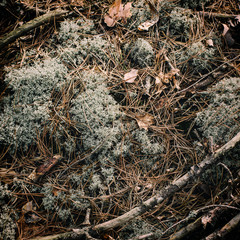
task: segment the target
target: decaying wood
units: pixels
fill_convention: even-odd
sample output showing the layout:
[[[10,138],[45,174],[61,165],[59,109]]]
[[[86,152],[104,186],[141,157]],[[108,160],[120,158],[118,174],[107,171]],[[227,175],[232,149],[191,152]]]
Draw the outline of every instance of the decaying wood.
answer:
[[[233,148],[234,148],[237,143],[240,142],[240,131],[236,136],[210,156],[208,156],[200,163],[191,167],[190,171],[178,179],[172,182],[173,183],[164,188],[157,194],[144,202],[140,206],[136,207],[128,212],[116,218],[103,223],[97,225],[92,228],[88,227],[78,229],[74,229],[74,234],[78,234],[78,236],[85,236],[89,237],[97,232],[103,232],[123,225],[135,218],[152,209],[157,205],[161,203],[168,198],[188,184],[191,183],[201,175],[205,170],[209,168],[216,163],[219,158]],[[36,238],[33,240],[42,240],[63,239],[72,238],[72,233],[57,234],[57,238],[51,238],[51,236],[43,238]]]
[[[1,38],[0,39],[0,49],[13,42],[18,38],[29,32],[29,31],[42,25],[54,19],[62,17],[68,13],[68,11],[62,10],[57,10],[50,12],[43,15],[32,20],[12,31]]]
[[[194,211],[196,213],[193,215],[197,216],[199,212],[203,211],[205,209],[210,208],[216,206],[215,208],[208,212],[203,215],[204,216],[199,217],[193,222],[180,229],[180,230],[175,233],[174,233],[168,238],[171,240],[180,240],[184,239],[191,234],[195,232],[197,233],[199,228],[204,228],[204,229],[208,226],[206,225],[210,225],[214,228],[216,224],[218,219],[229,211],[229,209],[234,210],[232,209],[239,211],[240,209],[237,208],[232,206],[226,205],[211,205],[202,208],[198,210]],[[186,217],[186,221],[188,221],[187,219]],[[179,223],[183,221],[183,220],[179,222]]]
[[[225,239],[226,235],[233,231],[234,230],[239,226],[240,222],[240,213],[238,214],[233,218],[225,225],[218,231],[211,234],[207,237],[202,240],[210,240],[221,239]]]

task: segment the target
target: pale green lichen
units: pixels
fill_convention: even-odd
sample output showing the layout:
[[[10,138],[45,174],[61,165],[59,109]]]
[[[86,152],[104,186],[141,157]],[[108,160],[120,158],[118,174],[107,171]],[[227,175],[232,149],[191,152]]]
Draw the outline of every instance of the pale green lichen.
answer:
[[[239,124],[240,114],[239,110],[240,106],[240,91],[239,93],[240,78],[226,78],[218,83],[207,92],[210,98],[208,107],[203,111],[198,113],[196,119],[196,123],[203,136],[212,141],[214,145],[217,144],[219,145],[224,144],[230,140],[238,131],[239,133],[240,126]]]
[[[17,220],[16,217],[16,213],[15,215],[13,211],[12,212],[11,214],[11,209],[7,204],[7,198],[8,200],[12,197],[13,197],[9,190],[8,191],[8,186],[5,184],[1,184],[0,182],[0,207],[1,205],[0,212],[0,239],[7,240],[15,240],[16,238],[16,232],[17,226],[15,222]]]
[[[38,135],[42,132],[43,128],[50,116],[50,110],[53,104],[51,100],[52,94],[61,90],[62,86],[66,83],[67,79],[66,74],[66,67],[56,59],[49,59],[42,61],[36,61],[33,66],[24,67],[20,69],[14,69],[7,74],[5,81],[13,92],[10,96],[6,97],[3,102],[4,109],[0,116],[0,143],[6,145],[11,145],[11,152],[22,149],[26,151],[29,146],[35,141]]]
[[[138,38],[135,42],[130,44],[126,44],[124,47],[124,49],[129,58],[134,65],[138,65],[141,67],[145,67],[153,65],[154,61],[154,51],[150,43],[144,39],[140,38]]]
[[[173,53],[171,58],[174,58],[175,60],[178,64],[178,66],[183,72],[187,70],[191,71],[194,73],[205,73],[205,72],[210,70],[212,66],[211,64],[211,60],[216,56],[216,50],[215,48],[207,47],[201,42],[195,42],[189,46]]]
[[[207,4],[211,2],[211,0],[181,0],[180,3],[182,7],[194,9],[198,8],[203,9]]]

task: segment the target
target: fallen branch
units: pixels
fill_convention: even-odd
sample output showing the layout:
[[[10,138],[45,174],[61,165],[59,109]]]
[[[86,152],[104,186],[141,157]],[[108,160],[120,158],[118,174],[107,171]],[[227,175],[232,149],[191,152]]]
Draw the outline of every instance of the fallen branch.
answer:
[[[56,18],[58,18],[64,16],[69,11],[61,10],[56,10],[51,12],[50,12],[43,15],[32,20],[12,31],[1,38],[0,39],[0,49],[13,42],[18,38],[23,35],[27,33],[31,30],[40,26]]]
[[[240,131],[236,136],[210,156],[208,156],[200,163],[192,167],[191,167],[190,171],[177,180],[173,181],[173,183],[164,188],[157,194],[153,197],[142,203],[142,205],[133,209],[119,217],[97,225],[92,228],[90,227],[86,227],[78,229],[73,229],[74,233],[70,232],[56,235],[58,240],[63,239],[72,239],[73,235],[75,238],[74,234],[78,234],[78,237],[85,236],[90,240],[92,235],[96,235],[96,232],[103,232],[120,226],[125,224],[135,218],[141,215],[147,211],[153,209],[157,205],[161,203],[166,199],[170,197],[175,193],[180,190],[189,183],[200,176],[203,172],[217,162],[220,156],[224,155],[230,150],[235,147],[235,146],[240,140]],[[51,236],[41,238],[36,238],[33,240],[52,240],[57,238],[51,238]]]
[[[202,240],[210,240],[221,239],[225,239],[226,235],[230,233],[238,227],[240,223],[240,213],[238,214],[233,218],[225,225],[218,231],[211,234],[207,237]]]
[[[199,11],[199,14],[205,17],[207,17],[212,18],[210,17],[218,18],[222,18],[226,19],[224,18],[230,19],[238,17],[239,15],[230,14],[218,13],[209,12]]]
[[[152,208],[161,203],[166,199],[170,197],[175,193],[180,190],[195,179],[201,175],[204,171],[215,163],[216,163],[219,157],[225,154],[237,144],[240,140],[240,131],[237,135],[226,144],[215,152],[213,155],[207,157],[200,163],[192,167],[191,167],[190,171],[177,180],[168,186],[164,188],[157,194],[151,198],[142,203],[142,205],[133,209],[126,213],[116,218],[101,224],[96,225],[93,230],[101,232],[109,230],[122,225],[141,215]]]

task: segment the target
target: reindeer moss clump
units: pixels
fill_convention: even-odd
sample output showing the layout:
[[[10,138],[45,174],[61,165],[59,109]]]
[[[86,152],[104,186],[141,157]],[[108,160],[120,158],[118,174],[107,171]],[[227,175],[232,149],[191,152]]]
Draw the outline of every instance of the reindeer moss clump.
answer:
[[[203,7],[212,1],[210,0],[181,0],[180,3],[182,7],[194,9],[198,8],[200,9],[205,8]]]
[[[170,14],[170,18],[169,25],[166,27],[170,29],[170,34],[177,37],[178,39],[180,36],[181,40],[188,40],[190,35],[191,35],[191,31],[192,31],[195,29],[198,22],[198,20],[197,16],[193,14],[190,10],[186,10],[184,11],[182,10],[184,9],[175,7],[171,12]]]
[[[135,239],[136,236],[140,236],[154,232],[154,236],[156,236],[162,232],[153,226],[142,219],[140,218],[138,218],[128,223],[128,225],[123,228],[119,235],[120,239],[124,239],[126,240],[131,239]],[[148,239],[156,239],[153,237],[148,237]]]
[[[12,197],[13,197],[8,189],[7,185],[2,185],[0,182],[0,207],[1,205],[0,212],[0,239],[14,240],[16,239],[16,232],[17,226],[15,222],[16,221],[16,217],[15,214],[11,214],[10,212],[11,210],[7,204],[6,205],[6,200],[8,200]]]
[[[210,140],[211,138],[214,145],[221,145],[227,142],[239,132],[240,128],[240,111],[239,113],[240,105],[240,88],[239,90],[240,82],[240,78],[226,78],[218,83],[207,92],[210,97],[210,101],[208,107],[203,111],[198,113],[196,119],[196,123],[199,129],[204,137]]]
[[[153,65],[154,59],[154,51],[150,43],[147,41],[141,38],[138,38],[137,41],[131,44],[126,44],[124,48],[127,55],[129,55],[129,57],[131,61],[134,65],[138,65],[141,67],[145,67]]]
[[[51,98],[52,94],[59,91],[66,82],[67,80],[66,73],[68,69],[56,59],[47,59],[47,60],[35,62],[32,66],[28,66],[18,69],[14,69],[9,72],[6,77],[5,80],[12,92],[12,94],[5,98],[3,102],[3,113],[0,114],[0,143],[4,145],[10,145],[13,152],[19,148],[25,150],[35,141],[38,134],[41,134],[43,128],[50,116],[51,108],[53,104]]]
[[[99,64],[104,64],[104,62],[118,58],[115,46],[108,41],[97,35],[96,34],[94,23],[90,20],[85,20],[81,19],[76,22],[72,21],[66,21],[62,22],[59,33],[57,39],[58,47],[57,51],[63,61],[75,67],[83,63],[83,61],[87,59],[90,64],[95,62]]]
[[[206,47],[202,42],[195,42],[189,46],[184,49],[182,49],[178,51],[176,51],[172,57],[176,59],[176,62],[178,62],[180,67],[183,71],[190,69],[195,73],[204,73],[209,70],[211,69],[211,60],[214,59],[216,52],[215,48],[210,47]]]

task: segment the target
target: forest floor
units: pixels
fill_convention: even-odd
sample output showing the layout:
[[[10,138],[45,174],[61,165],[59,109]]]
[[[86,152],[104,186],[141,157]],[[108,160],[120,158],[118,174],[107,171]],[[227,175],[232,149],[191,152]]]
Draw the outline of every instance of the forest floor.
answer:
[[[240,163],[239,150],[240,110],[240,1],[208,0],[197,1],[171,0],[137,0],[132,2],[107,0],[92,1],[80,0],[51,0],[47,1],[12,0],[0,2],[0,217],[0,239],[197,239],[240,239]]]

